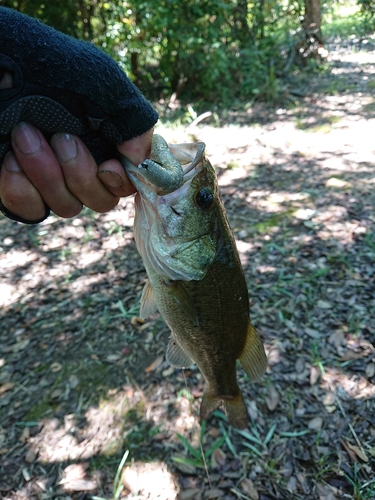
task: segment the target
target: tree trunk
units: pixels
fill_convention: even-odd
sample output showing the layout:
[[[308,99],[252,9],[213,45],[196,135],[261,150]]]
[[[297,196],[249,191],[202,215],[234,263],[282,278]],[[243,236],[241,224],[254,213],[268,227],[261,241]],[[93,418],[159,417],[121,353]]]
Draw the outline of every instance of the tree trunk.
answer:
[[[306,33],[314,38],[318,42],[323,46],[323,40],[321,30],[321,4],[320,0],[305,0],[305,7],[304,22],[303,22]]]
[[[327,55],[327,52],[324,47],[324,42],[321,30],[321,0],[304,0],[305,11],[302,28],[302,36],[296,47],[296,56],[299,63],[306,64],[309,59],[314,59],[320,63]]]

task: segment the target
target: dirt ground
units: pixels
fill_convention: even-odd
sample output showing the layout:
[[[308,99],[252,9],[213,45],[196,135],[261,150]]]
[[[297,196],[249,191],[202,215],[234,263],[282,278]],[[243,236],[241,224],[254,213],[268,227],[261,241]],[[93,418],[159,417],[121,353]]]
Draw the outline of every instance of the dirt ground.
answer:
[[[205,141],[210,162],[216,167],[224,203],[238,246],[251,297],[251,316],[265,344],[269,365],[265,377],[252,384],[240,368],[238,376],[252,422],[244,432],[231,428],[220,410],[201,428],[197,419],[204,383],[198,369],[180,370],[169,367],[164,357],[169,331],[157,313],[143,323],[138,320],[140,295],[146,276],[132,236],[133,200],[125,198],[111,213],[100,215],[87,210],[68,222],[53,216],[38,226],[26,226],[0,218],[0,497],[7,500],[30,499],[78,500],[135,498],[140,500],[239,499],[263,500],[284,499],[375,499],[375,139],[375,58],[373,40],[366,44],[353,42],[331,47],[331,72],[285,83],[283,103],[273,108],[260,104],[222,116],[213,115],[190,127],[159,127],[158,131],[170,142]]]

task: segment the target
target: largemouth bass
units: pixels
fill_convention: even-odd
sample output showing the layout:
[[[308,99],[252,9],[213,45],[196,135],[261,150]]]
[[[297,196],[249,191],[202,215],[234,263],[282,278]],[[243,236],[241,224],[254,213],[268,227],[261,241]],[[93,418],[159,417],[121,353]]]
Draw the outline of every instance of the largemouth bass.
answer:
[[[248,419],[246,407],[236,379],[236,359],[240,361],[243,368],[251,379],[257,379],[266,369],[267,361],[262,342],[250,320],[248,290],[236,247],[219,193],[215,171],[205,156],[205,143],[172,145],[168,146],[162,137],[154,134],[150,158],[136,167],[124,158],[123,163],[130,179],[136,187],[134,234],[137,247],[142,257],[149,279],[142,293],[140,314],[143,319],[158,309],[172,332],[166,355],[168,362],[175,367],[189,367],[195,362],[207,382],[200,409],[200,420],[206,420],[216,408],[223,407],[231,425],[241,429],[247,427]]]

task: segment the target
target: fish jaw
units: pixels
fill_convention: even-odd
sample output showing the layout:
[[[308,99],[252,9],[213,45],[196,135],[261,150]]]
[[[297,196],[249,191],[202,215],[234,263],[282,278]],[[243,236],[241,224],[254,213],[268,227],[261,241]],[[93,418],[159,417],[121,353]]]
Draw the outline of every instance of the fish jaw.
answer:
[[[170,148],[176,156],[175,159],[169,151],[169,155],[164,151],[155,153],[159,161],[164,154],[167,164],[171,163],[170,156],[176,161],[183,161],[184,167],[179,164],[183,175],[183,182],[178,188],[170,192],[159,192],[159,186],[155,185],[152,178],[144,174],[150,171],[143,169],[142,164],[137,167],[133,165],[125,157],[122,161],[128,175],[138,191],[135,198],[136,212],[134,228],[134,234],[138,250],[142,257],[146,268],[152,269],[167,280],[176,280],[187,281],[203,279],[216,254],[216,245],[212,230],[214,214],[207,214],[195,205],[195,194],[202,183],[211,184],[216,191],[213,169],[204,158],[204,143],[196,145],[177,145]]]

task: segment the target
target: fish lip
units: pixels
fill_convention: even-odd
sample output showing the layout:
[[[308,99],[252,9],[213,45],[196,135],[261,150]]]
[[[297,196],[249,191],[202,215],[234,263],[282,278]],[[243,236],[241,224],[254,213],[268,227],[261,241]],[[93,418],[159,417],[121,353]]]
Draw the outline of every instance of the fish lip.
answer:
[[[129,178],[139,193],[145,197],[149,202],[154,202],[156,196],[160,196],[157,192],[157,186],[146,180],[142,173],[142,162],[135,166],[130,160],[123,156],[121,156],[121,162]],[[183,183],[178,189],[167,194],[171,194],[177,191],[185,184],[201,172],[203,168],[203,164],[205,148],[205,143],[200,142],[193,145],[196,150],[195,156],[191,162],[187,162],[185,166],[181,165],[183,169]],[[179,161],[193,158],[192,156],[185,152],[183,148],[190,149],[192,145],[190,142],[186,144],[169,145],[171,151],[173,155]]]

